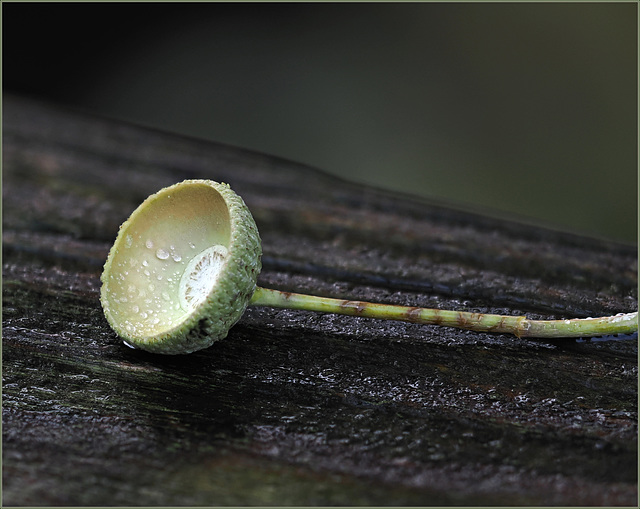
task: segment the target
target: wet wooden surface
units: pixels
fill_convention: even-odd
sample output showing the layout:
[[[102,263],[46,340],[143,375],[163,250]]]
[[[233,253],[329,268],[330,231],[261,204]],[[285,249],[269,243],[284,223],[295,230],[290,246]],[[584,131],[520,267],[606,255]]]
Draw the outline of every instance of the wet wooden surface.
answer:
[[[352,299],[555,318],[592,316],[637,310],[637,249],[478,216],[347,183],[289,161],[86,116],[13,97],[5,97],[3,131],[3,505],[585,505],[637,505],[637,337],[596,341],[537,341],[427,326],[251,307],[225,340],[189,356],[158,356],[126,348],[108,327],[99,304],[99,275],[119,225],[149,193],[186,178],[209,178],[230,183],[253,211],[265,245],[260,285]]]

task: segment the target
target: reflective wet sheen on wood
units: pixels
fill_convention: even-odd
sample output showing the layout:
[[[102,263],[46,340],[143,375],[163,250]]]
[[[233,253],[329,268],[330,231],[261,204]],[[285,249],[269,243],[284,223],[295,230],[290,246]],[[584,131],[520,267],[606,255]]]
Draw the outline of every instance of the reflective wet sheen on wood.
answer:
[[[3,505],[577,505],[636,505],[637,491],[637,338],[539,341],[412,324],[269,308],[250,308],[226,339],[190,356],[157,356],[127,348],[108,327],[99,304],[99,278],[106,255],[122,222],[149,193],[186,178],[208,178],[229,183],[251,208],[263,238],[264,254],[260,285],[339,298],[547,318],[599,316],[637,310],[637,250],[630,247],[489,218],[345,183],[291,162],[233,148],[93,118],[8,96],[4,101],[3,256]]]

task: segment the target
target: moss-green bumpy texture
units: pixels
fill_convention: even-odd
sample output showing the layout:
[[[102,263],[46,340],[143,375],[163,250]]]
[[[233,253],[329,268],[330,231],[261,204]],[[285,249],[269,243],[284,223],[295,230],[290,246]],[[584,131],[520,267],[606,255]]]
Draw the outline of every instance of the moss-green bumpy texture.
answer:
[[[101,301],[106,318],[113,329],[130,346],[155,353],[166,354],[185,354],[211,346],[214,342],[227,336],[229,330],[242,316],[256,288],[256,281],[261,269],[261,242],[256,224],[244,201],[226,185],[208,180],[187,180],[161,190],[147,198],[120,228],[118,235],[105,264],[102,276]],[[125,327],[122,319],[115,310],[112,293],[109,288],[114,269],[112,265],[117,252],[125,248],[129,232],[134,224],[140,211],[144,211],[146,206],[171,198],[172,194],[184,190],[186,186],[210,186],[223,198],[226,205],[230,222],[227,259],[216,284],[211,290],[204,301],[171,328],[157,331],[150,327],[148,331],[143,327]],[[173,302],[179,302],[179,295],[175,292],[169,296]],[[207,208],[207,203],[200,203],[198,207]]]

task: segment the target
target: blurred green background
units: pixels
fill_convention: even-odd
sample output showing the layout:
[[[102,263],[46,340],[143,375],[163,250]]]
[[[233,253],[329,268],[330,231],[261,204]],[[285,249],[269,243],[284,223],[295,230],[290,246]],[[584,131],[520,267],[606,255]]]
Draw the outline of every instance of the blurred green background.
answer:
[[[3,90],[38,97],[105,115],[171,131],[232,144],[302,162],[348,179],[419,196],[458,207],[538,223],[559,229],[633,243],[637,242],[637,111],[637,78],[638,16],[636,3],[548,3],[219,4],[209,3],[3,4]]]

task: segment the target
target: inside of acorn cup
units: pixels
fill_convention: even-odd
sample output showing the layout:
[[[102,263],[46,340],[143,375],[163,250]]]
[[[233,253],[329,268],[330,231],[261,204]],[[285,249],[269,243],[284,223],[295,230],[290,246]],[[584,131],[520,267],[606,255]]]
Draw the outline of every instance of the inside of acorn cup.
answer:
[[[230,221],[228,208],[222,196],[211,186],[199,183],[168,188],[148,198],[131,216],[121,229],[111,254],[110,272],[106,284],[106,292],[111,319],[127,334],[139,336],[153,336],[174,328],[201,303],[209,294],[226,262],[230,238]]]

